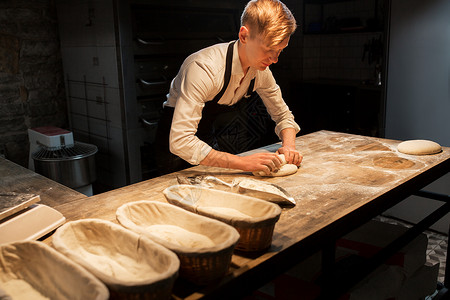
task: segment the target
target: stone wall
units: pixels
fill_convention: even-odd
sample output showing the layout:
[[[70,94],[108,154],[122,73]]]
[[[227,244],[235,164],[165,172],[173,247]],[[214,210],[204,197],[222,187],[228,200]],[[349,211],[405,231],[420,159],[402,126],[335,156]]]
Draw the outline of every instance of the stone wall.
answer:
[[[0,154],[8,159],[26,167],[28,166],[28,154],[29,150],[27,129],[42,126],[54,126],[68,128],[65,93],[55,5],[55,0],[1,0],[0,5]]]

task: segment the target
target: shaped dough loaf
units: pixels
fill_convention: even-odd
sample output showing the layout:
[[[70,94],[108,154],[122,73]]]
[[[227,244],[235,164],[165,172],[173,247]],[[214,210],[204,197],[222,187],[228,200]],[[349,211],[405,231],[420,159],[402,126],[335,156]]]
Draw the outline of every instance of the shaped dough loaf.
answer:
[[[285,176],[294,174],[297,172],[298,168],[295,164],[287,164],[284,154],[279,154],[281,155],[278,155],[282,161],[282,163],[281,167],[278,171],[272,172],[268,175],[262,171],[257,171],[253,172],[253,175],[258,176],[277,177]]]

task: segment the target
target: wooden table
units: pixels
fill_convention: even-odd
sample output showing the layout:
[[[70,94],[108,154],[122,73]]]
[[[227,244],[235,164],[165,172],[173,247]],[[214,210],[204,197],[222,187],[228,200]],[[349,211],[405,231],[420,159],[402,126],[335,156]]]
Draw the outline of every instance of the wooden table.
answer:
[[[27,193],[40,195],[41,200],[40,203],[53,207],[57,206],[63,203],[72,201],[76,199],[83,199],[88,197],[85,195],[45,177],[30,170],[14,163],[4,158],[0,158],[0,193],[7,193],[11,192],[20,193]]]
[[[246,255],[233,255],[231,271],[221,282],[200,288],[186,284],[182,281],[177,282],[174,289],[174,298],[179,299],[217,298],[234,299],[246,292],[257,288],[319,250],[324,249],[325,272],[332,275],[334,261],[333,250],[336,239],[358,227],[445,174],[450,170],[450,148],[444,148],[440,154],[424,156],[415,156],[402,154],[396,151],[397,141],[324,131],[320,131],[296,138],[296,147],[304,156],[301,167],[295,175],[284,177],[262,179],[282,186],[295,197],[297,204],[294,208],[284,208],[280,219],[276,225],[271,248],[262,254]],[[115,211],[121,205],[128,202],[147,199],[166,202],[162,192],[165,188],[176,183],[176,175],[191,176],[205,174],[216,176],[226,181],[230,181],[237,176],[253,176],[249,173],[217,168],[198,166],[175,173],[167,175],[87,198],[81,198],[54,206],[69,220],[92,217],[115,221]],[[275,144],[249,152],[276,151],[279,145]],[[440,212],[434,218],[438,218],[446,212]],[[51,237],[44,241],[51,243]]]

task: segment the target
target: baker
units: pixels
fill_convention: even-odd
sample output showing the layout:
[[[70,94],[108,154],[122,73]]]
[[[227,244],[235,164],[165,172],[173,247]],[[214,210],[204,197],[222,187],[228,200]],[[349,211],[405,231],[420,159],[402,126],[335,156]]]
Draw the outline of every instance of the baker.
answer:
[[[279,169],[282,163],[277,154],[284,154],[287,163],[299,166],[303,157],[295,147],[295,138],[300,129],[287,105],[284,101],[280,90],[269,68],[270,64],[277,63],[279,55],[288,45],[291,34],[295,31],[297,25],[293,13],[279,0],[251,0],[246,6],[242,14],[238,40],[227,43],[222,43],[211,46],[192,54],[185,59],[176,77],[172,80],[169,93],[163,105],[164,111],[158,126],[156,152],[158,167],[161,174],[172,172],[194,165],[214,166],[252,172],[261,171],[268,174]],[[271,117],[276,122],[275,131],[283,145],[274,153],[258,153],[246,156],[239,156],[221,151],[214,134],[213,122],[217,115],[229,110],[256,90]]]

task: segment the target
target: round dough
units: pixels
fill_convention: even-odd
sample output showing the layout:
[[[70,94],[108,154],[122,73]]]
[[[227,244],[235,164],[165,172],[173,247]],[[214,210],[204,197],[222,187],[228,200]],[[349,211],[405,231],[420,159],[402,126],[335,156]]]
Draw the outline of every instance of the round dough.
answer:
[[[406,153],[404,154],[421,155],[425,155],[434,154],[438,153],[442,151],[442,147],[437,143],[432,141],[426,140],[408,140],[410,141],[405,141],[400,143],[397,148],[399,152]]]
[[[284,154],[279,154],[278,156],[281,160],[282,161],[282,165],[288,164],[287,163],[287,162]]]
[[[261,171],[257,171],[253,172],[253,175],[258,176],[277,177],[286,176],[291,175],[297,172],[298,168],[295,164],[287,164],[286,161],[284,154],[280,154],[279,156],[282,161],[282,165],[280,169],[275,172],[271,172],[268,176],[265,172]]]

